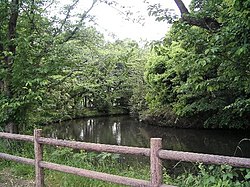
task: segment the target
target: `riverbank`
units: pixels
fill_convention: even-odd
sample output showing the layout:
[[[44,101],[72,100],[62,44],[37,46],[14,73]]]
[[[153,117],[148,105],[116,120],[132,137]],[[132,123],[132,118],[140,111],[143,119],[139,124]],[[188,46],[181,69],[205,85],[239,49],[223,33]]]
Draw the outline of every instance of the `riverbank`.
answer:
[[[204,128],[202,120],[198,119],[192,119],[181,117],[179,117],[173,113],[170,109],[164,108],[157,108],[159,109],[151,110],[147,110],[143,112],[142,113],[139,117],[140,121],[144,123],[149,125],[153,125],[165,127],[178,128],[182,128],[184,129],[189,128],[198,129],[202,129]]]
[[[250,126],[248,125],[233,125],[223,124],[225,125],[213,123],[210,121],[209,123],[207,120],[204,116],[197,116],[192,118],[188,117],[181,117],[176,115],[171,109],[167,108],[157,108],[159,109],[149,110],[143,111],[139,117],[139,120],[145,124],[158,126],[174,128],[187,129],[233,129],[237,130],[239,129],[250,130]]]
[[[68,114],[56,116],[54,117],[50,115],[43,117],[38,118],[37,121],[33,122],[35,124],[42,125],[46,125],[50,124],[55,123],[72,120],[77,119],[87,118],[92,117],[113,116],[124,115],[129,115],[129,110],[125,108],[121,107],[112,107],[114,108],[110,108],[109,111],[103,112],[105,111],[98,111],[97,109],[91,108],[86,108],[80,111],[72,112]]]

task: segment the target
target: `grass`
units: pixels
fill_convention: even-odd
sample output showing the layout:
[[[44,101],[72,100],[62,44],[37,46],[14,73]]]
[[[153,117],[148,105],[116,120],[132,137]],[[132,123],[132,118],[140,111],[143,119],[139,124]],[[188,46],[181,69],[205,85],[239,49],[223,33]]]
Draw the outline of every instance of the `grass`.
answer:
[[[56,163],[63,164],[70,166],[82,168],[89,170],[107,173],[117,175],[140,179],[149,180],[149,167],[143,165],[139,165],[129,166],[125,164],[120,163],[119,159],[120,155],[107,153],[101,153],[99,154],[91,152],[87,152],[83,151],[77,152],[74,150],[66,148],[59,148],[59,149],[52,151],[51,150],[45,154],[50,154],[50,156],[44,156],[49,159],[47,161]],[[51,186],[61,186],[65,187],[78,186],[101,186],[105,187],[114,186],[114,187],[123,185],[119,185],[101,181],[99,180],[95,180],[63,173],[48,170],[46,173],[46,177],[47,183]]]
[[[138,161],[138,164],[133,164],[133,166],[128,165],[125,163],[121,163],[120,155],[107,153],[100,153],[100,154],[92,152],[78,151],[72,149],[66,148],[56,148],[49,146],[44,146],[44,155],[43,157],[45,161],[61,164],[74,167],[83,168],[89,170],[107,173],[117,175],[140,179],[149,180],[149,166],[141,165]],[[101,181],[73,175],[55,171],[45,169],[45,180],[46,186],[57,187],[55,186],[61,187],[88,186],[117,187],[123,185],[112,184],[108,182]],[[28,158],[34,158],[33,145],[28,143],[7,141],[3,140],[6,141],[0,144],[0,152],[3,152],[11,154]],[[0,160],[0,171],[3,171],[7,169],[15,176],[31,180],[33,180],[35,176],[34,170],[33,166],[26,165],[4,160]]]
[[[89,170],[101,172],[145,180],[149,180],[150,176],[150,169],[148,164],[145,164],[138,161],[131,164],[122,160],[121,155],[106,153],[99,153],[80,151],[67,148],[57,148],[49,146],[44,146],[44,160],[55,163],[62,164],[74,167],[83,168]],[[168,175],[166,168],[164,171],[164,183],[178,186],[189,187],[195,186],[206,187],[250,187],[250,169],[244,169],[234,168],[230,166],[207,166],[200,164],[195,164],[192,168],[184,169],[183,173]],[[120,185],[87,178],[55,171],[45,169],[45,183],[47,187],[78,187],[82,186],[95,187],[118,187],[124,185]],[[10,179],[15,186],[24,186],[29,187],[28,184],[32,186],[35,175],[33,166],[26,165],[4,160],[0,160],[0,184],[7,184],[3,187],[12,187],[6,179],[5,175]],[[0,152],[3,152],[29,158],[34,158],[33,148],[33,144],[29,143],[7,141],[5,140],[0,142]],[[19,178],[19,184],[15,177],[10,177],[10,174]]]

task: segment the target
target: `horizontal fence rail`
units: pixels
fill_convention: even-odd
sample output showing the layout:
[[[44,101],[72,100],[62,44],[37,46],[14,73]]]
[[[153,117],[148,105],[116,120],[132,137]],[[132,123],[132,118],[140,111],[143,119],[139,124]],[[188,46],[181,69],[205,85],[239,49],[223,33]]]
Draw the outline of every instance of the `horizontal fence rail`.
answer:
[[[126,146],[108,145],[104,144],[100,144],[81,142],[71,141],[65,140],[61,140],[49,138],[44,138],[40,137],[42,138],[38,138],[38,142],[42,144],[52,145],[57,146],[67,147],[76,149],[80,149],[92,151],[102,152],[117,153],[126,154],[139,155],[146,156],[150,156],[150,149],[148,148],[130,147]]]
[[[34,142],[34,138],[33,136],[25,135],[16,134],[8,133],[0,132],[0,138],[10,139],[17,140],[27,141],[30,142]]]
[[[65,166],[53,163],[45,162],[41,162],[41,167],[42,167],[58,171],[74,174],[80,176],[96,179],[103,180],[109,182],[133,186],[150,186],[150,181],[136,179],[125,177],[114,175],[104,173],[93,171],[83,169],[67,166]],[[166,187],[169,185],[162,185]]]
[[[233,166],[237,167],[241,167],[250,168],[250,159],[248,158],[233,157],[227,156],[212,155],[208,154],[203,154],[187,152],[176,151],[166,150],[160,150],[158,154],[161,159],[175,160],[179,161],[177,160],[192,162],[197,162],[209,164],[224,165],[224,164]]]
[[[34,159],[25,158],[11,155],[3,153],[0,153],[0,158],[7,160],[13,161],[25,164],[31,165],[35,165]]]
[[[144,148],[124,146],[111,145],[90,143],[55,139],[41,137],[41,129],[34,129],[34,136],[6,133],[0,132],[0,138],[25,141],[34,142],[35,159],[24,158],[3,153],[0,153],[0,158],[25,164],[34,165],[36,173],[36,187],[44,187],[44,168],[63,172],[85,177],[102,180],[104,181],[132,186],[162,187],[174,187],[170,185],[163,184],[162,171],[162,159],[193,162],[200,162],[210,164],[216,164],[218,165],[225,164],[237,167],[241,167],[250,168],[250,158],[244,158],[224,156],[186,152],[166,150],[162,149],[162,138],[151,138],[150,143],[150,148]],[[43,145],[51,145],[91,151],[104,152],[117,153],[135,155],[140,155],[150,157],[151,180],[149,181],[131,178],[94,171],[73,167],[47,162],[42,160],[43,156]]]

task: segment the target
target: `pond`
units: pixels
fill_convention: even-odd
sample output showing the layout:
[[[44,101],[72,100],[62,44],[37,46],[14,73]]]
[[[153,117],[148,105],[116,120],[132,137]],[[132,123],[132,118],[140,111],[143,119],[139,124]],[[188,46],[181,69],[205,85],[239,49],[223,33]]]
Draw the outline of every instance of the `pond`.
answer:
[[[223,155],[245,157],[250,157],[250,140],[242,141],[239,145],[239,142],[245,138],[250,139],[250,131],[236,130],[187,129],[177,129],[155,126],[146,125],[129,116],[115,116],[111,117],[100,117],[72,120],[53,124],[44,128],[43,132],[46,137],[49,137],[61,139],[74,140],[87,142],[120,145],[143,147],[150,147],[150,138],[155,137],[163,139],[163,148],[172,150],[214,154]]]

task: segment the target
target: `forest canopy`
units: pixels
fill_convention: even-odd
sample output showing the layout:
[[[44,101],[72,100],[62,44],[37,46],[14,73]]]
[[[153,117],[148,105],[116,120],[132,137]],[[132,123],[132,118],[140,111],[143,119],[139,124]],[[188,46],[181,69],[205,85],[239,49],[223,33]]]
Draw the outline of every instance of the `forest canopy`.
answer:
[[[63,8],[60,15],[51,16],[51,8],[56,2],[52,0],[2,0],[0,6],[0,121],[1,127],[9,127],[13,130],[31,128],[35,125],[55,121],[87,116],[90,112],[92,115],[119,113],[135,113],[145,117],[159,115],[158,122],[163,121],[162,125],[168,125],[164,120],[170,121],[171,126],[181,127],[177,121],[188,121],[190,126],[217,128],[249,128],[250,114],[250,65],[249,61],[250,41],[250,0],[237,0],[233,1],[225,0],[214,1],[208,0],[193,0],[188,9],[181,0],[174,0],[181,13],[180,18],[170,9],[164,9],[158,5],[149,5],[149,14],[155,16],[158,21],[167,21],[173,25],[162,41],[158,41],[143,47],[133,40],[118,40],[114,42],[109,42],[105,40],[104,36],[93,27],[89,27],[86,23],[92,20],[91,11],[97,2],[115,5],[114,1],[94,1],[86,11],[76,15],[72,14],[79,0],[75,0]]]

